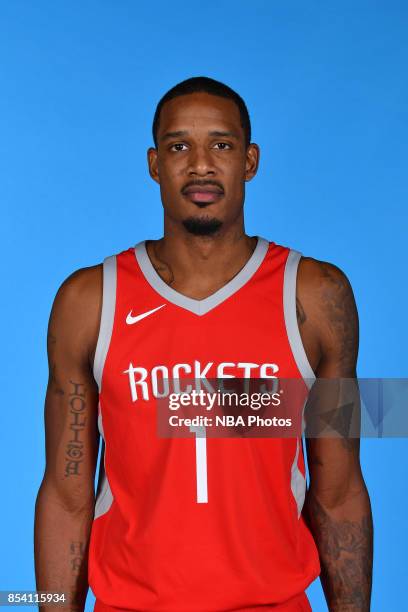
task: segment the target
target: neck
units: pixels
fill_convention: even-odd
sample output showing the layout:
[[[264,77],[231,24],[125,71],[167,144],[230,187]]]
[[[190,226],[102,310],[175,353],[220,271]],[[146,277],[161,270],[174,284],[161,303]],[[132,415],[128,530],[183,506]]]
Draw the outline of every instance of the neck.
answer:
[[[221,228],[214,236],[197,236],[191,234],[182,226],[169,232],[165,225],[165,231],[162,239],[148,242],[147,249],[149,257],[157,272],[165,282],[178,290],[200,299],[213,292],[233,278],[244,266],[254,251],[257,241],[256,237],[247,236],[242,225],[229,228]]]

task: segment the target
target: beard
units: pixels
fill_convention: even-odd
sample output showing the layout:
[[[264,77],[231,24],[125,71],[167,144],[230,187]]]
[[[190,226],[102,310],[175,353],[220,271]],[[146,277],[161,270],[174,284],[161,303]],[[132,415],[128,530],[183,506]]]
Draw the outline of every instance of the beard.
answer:
[[[190,233],[196,236],[209,236],[213,235],[220,229],[222,225],[222,221],[216,218],[206,217],[189,217],[183,220],[183,224],[186,230]]]

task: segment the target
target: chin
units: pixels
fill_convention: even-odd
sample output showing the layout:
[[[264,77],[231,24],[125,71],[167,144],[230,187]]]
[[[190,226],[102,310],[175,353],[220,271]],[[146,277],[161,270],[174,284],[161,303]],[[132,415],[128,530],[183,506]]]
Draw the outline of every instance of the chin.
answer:
[[[211,217],[208,215],[203,216],[190,216],[183,220],[183,225],[188,232],[194,235],[199,236],[210,236],[215,234],[222,228],[223,222],[215,217]]]

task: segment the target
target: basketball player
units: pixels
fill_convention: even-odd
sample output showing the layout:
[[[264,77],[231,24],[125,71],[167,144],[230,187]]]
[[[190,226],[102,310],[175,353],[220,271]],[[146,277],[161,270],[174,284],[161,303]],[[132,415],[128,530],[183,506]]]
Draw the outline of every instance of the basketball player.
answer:
[[[304,590],[319,574],[330,612],[368,611],[370,604],[372,553],[372,522],[369,498],[360,468],[358,440],[319,438],[306,440],[311,483],[307,491],[302,441],[297,438],[158,437],[155,405],[167,379],[292,377],[309,386],[315,378],[355,378],[358,346],[358,319],[352,290],[346,277],[336,266],[303,256],[297,251],[245,232],[243,211],[245,184],[257,174],[260,148],[251,141],[250,121],[244,101],[229,86],[201,76],[181,83],[164,95],[157,108],[153,125],[154,148],[148,150],[149,175],[159,184],[164,213],[164,235],[160,240],[145,240],[96,266],[77,271],[61,285],[52,308],[48,338],[50,372],[45,411],[46,443],[46,470],[37,498],[35,524],[35,558],[38,589],[69,594],[69,610],[83,610],[89,585],[96,596],[95,611],[194,612],[270,611],[290,612],[311,610]],[[93,487],[100,435],[104,443],[96,502]]]

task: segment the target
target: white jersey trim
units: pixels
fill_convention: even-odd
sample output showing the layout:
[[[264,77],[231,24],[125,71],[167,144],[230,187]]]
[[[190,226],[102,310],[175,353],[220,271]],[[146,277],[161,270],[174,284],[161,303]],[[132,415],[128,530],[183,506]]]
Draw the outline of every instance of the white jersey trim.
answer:
[[[94,360],[93,371],[94,377],[98,385],[99,395],[101,392],[103,371],[112,335],[116,303],[117,269],[116,260],[116,256],[114,255],[104,259],[103,264],[103,278],[102,307],[100,325]],[[99,403],[98,410],[98,427],[102,440],[100,463],[96,499],[94,513],[94,520],[107,512],[110,508],[113,502],[113,497],[109,483],[106,474],[106,446],[102,420],[101,408]]]
[[[284,307],[284,315],[287,334],[292,353],[299,371],[307,386],[310,390],[316,378],[315,374],[307,357],[301,337],[297,321],[296,304],[296,296],[297,274],[299,262],[302,255],[300,252],[291,249],[286,262],[284,274],[283,299]],[[297,438],[296,443],[297,443],[295,455],[291,468],[291,490],[296,503],[298,519],[300,517],[305,500],[306,490],[306,480],[298,466],[298,460],[301,447],[301,438]],[[304,427],[304,405],[302,411],[302,432]]]
[[[305,500],[306,490],[306,482],[305,478],[299,469],[298,464],[298,460],[301,443],[299,438],[296,439],[297,445],[294,460],[292,464],[291,471],[291,490],[295,500],[297,508],[297,515],[299,519],[300,517]]]
[[[95,354],[93,370],[94,377],[98,385],[99,393],[101,392],[102,378],[103,370],[111,339],[113,328],[116,300],[117,271],[116,266],[116,255],[105,258],[103,265],[103,284],[102,307],[100,326],[99,331]]]
[[[257,244],[251,256],[242,269],[237,273],[235,277],[228,282],[214,293],[203,299],[199,300],[185,296],[172,288],[159,276],[152,264],[148,255],[146,247],[146,241],[141,241],[135,245],[135,255],[141,270],[145,278],[155,291],[168,301],[199,316],[206,314],[229,298],[245,285],[255,274],[264,260],[269,247],[269,242],[265,239],[258,236]]]
[[[298,368],[309,389],[312,387],[316,377],[314,372],[307,357],[301,337],[298,325],[296,310],[296,288],[298,264],[302,255],[300,252],[291,249],[288,256],[285,267],[284,276],[283,299],[285,324],[291,350]]]

